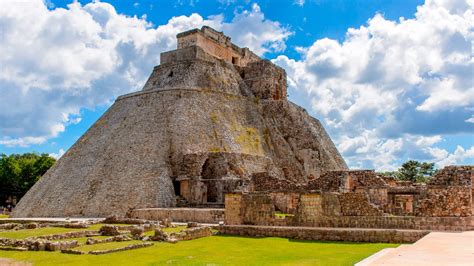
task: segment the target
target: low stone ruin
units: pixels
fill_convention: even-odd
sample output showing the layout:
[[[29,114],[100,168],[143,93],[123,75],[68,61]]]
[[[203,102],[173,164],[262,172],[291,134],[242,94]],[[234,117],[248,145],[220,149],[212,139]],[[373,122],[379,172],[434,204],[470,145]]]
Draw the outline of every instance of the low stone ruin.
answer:
[[[21,240],[16,239],[0,238],[0,247],[6,247],[8,251],[8,249],[14,250],[42,251],[58,251],[64,249],[68,249],[73,248],[78,246],[78,242],[76,240],[66,241],[52,241],[44,239],[38,238],[33,238]]]
[[[153,245],[153,243],[140,243],[136,244],[132,244],[125,247],[112,249],[107,250],[103,250],[89,251],[88,254],[96,255],[100,255],[105,254],[112,253],[116,252],[129,250],[141,248],[148,247]]]
[[[296,185],[290,182],[272,182],[270,177],[256,179],[254,184],[255,192],[247,193],[230,193],[226,195],[226,224],[233,225],[244,224],[267,225],[314,226],[345,227],[404,228],[447,230],[474,230],[474,223],[472,217],[474,209],[473,200],[473,194],[474,166],[450,166],[438,171],[432,179],[426,184],[414,184],[407,182],[386,181],[384,177],[379,176],[373,171],[368,170],[344,171],[330,171],[304,185]],[[292,214],[283,219],[274,216],[276,211]]]
[[[169,227],[177,227],[168,221],[161,222],[157,221],[147,221],[135,219],[128,219],[108,218],[107,222],[115,222],[119,221],[129,225],[122,226],[111,224],[105,224],[98,230],[91,230],[75,231],[58,234],[45,235],[20,239],[0,238],[0,250],[31,251],[59,251],[69,254],[92,254],[97,255],[110,253],[151,246],[153,244],[147,241],[165,241],[171,243],[175,243],[182,240],[189,240],[202,237],[211,236],[213,231],[208,227],[203,227],[196,223],[189,223],[186,229],[180,232],[167,234],[160,229],[165,228],[165,224]],[[75,248],[80,246],[77,240],[68,240],[74,238],[80,238],[82,237],[88,237],[85,243],[87,245],[94,245],[103,243],[118,242],[125,242],[135,240],[139,240],[144,242],[131,244],[124,247],[107,250],[100,250],[84,252]],[[0,230],[5,231],[13,231],[22,229],[52,226],[59,227],[61,224],[63,228],[82,228],[85,226],[69,226],[59,223],[55,224],[43,223],[39,223],[34,226],[30,224],[12,223],[3,223]],[[145,236],[145,233],[154,230],[154,236]],[[97,236],[111,236],[103,239],[93,238]],[[88,222],[83,224],[89,226]]]

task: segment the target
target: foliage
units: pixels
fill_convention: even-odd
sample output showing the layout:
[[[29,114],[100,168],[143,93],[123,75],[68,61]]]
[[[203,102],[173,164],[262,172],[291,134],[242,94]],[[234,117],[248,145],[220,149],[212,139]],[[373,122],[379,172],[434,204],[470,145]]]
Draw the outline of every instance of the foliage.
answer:
[[[385,176],[391,176],[403,181],[408,181],[421,183],[422,182],[426,182],[433,176],[436,171],[434,167],[434,163],[422,162],[417,161],[413,160],[406,161],[408,162],[403,163],[401,167],[397,171],[380,173]]]
[[[4,154],[0,154],[0,200],[8,196],[17,196],[18,199],[23,196],[55,162],[55,159],[47,154],[26,153],[24,154],[12,154],[8,156]],[[4,203],[1,201],[0,205]]]

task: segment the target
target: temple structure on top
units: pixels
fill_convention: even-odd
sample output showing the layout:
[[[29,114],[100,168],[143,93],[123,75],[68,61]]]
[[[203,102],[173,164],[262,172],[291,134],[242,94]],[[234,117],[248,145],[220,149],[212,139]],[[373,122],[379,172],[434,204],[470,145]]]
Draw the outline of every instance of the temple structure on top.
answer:
[[[241,48],[232,43],[230,37],[224,35],[223,32],[219,32],[207,26],[205,26],[200,29],[195,29],[178,34],[177,37],[178,49],[194,49],[191,47],[199,47],[206,53],[214,57],[228,62],[241,67],[245,67],[249,63],[261,60],[262,59],[252,52],[247,48]],[[172,52],[163,53],[161,58],[166,60],[166,55],[176,53],[175,51],[170,51]],[[161,61],[161,63],[165,63],[167,61]]]
[[[287,93],[286,74],[284,70],[267,60],[263,60],[247,48],[241,48],[232,43],[230,37],[209,27],[205,26],[200,29],[195,29],[181,33],[177,35],[178,45],[177,49],[162,53],[160,57],[160,65],[155,67],[154,71],[143,90],[148,90],[173,87],[178,88],[185,86],[204,89],[219,89],[223,92],[234,94],[241,94],[262,99],[287,100]],[[220,81],[231,83],[235,86],[239,86],[240,90],[229,90],[229,84],[221,84]],[[235,73],[227,73],[228,69]],[[227,64],[226,69],[221,68]],[[235,77],[237,73],[241,77]],[[196,78],[198,75],[201,79]],[[246,84],[238,84],[242,82]]]

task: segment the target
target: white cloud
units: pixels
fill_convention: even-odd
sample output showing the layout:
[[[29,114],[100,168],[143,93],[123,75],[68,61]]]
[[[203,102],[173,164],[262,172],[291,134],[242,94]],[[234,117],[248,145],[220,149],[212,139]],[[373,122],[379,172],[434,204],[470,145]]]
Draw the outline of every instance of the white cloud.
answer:
[[[42,0],[21,1],[5,0],[0,2],[0,30],[1,34],[0,59],[0,145],[15,146],[24,146],[40,144],[64,131],[67,125],[79,122],[81,108],[94,108],[99,105],[108,104],[117,96],[132,91],[140,90],[154,66],[159,64],[159,53],[176,48],[176,33],[206,25],[225,31],[232,36],[237,43],[248,46],[261,54],[272,51],[282,51],[285,47],[284,43],[290,33],[279,24],[265,18],[258,5],[253,5],[252,9],[236,13],[230,24],[223,21],[222,15],[212,16],[206,19],[197,14],[174,17],[169,20],[167,24],[156,26],[147,21],[146,16],[139,18],[118,14],[113,6],[107,3],[93,2],[83,6],[77,2],[70,4],[66,9],[58,8],[49,10]]]
[[[474,146],[470,147],[469,149],[465,149],[462,147],[458,145],[453,153],[450,153],[445,150],[437,148],[433,148],[431,151],[434,156],[437,156],[436,166],[440,168],[449,165],[460,165],[465,164],[470,161],[474,160]]]
[[[264,15],[261,10],[258,4],[254,3],[251,10],[245,10],[240,13],[235,13],[234,17],[230,23],[223,23],[221,28],[224,32],[232,37],[232,41],[238,45],[244,47],[249,47],[254,52],[259,55],[262,55],[267,52],[283,52],[286,48],[285,42],[292,33],[277,22],[265,19]]]
[[[294,3],[295,4],[302,7],[303,5],[304,7],[305,1],[306,0],[295,0]]]
[[[469,118],[465,120],[465,122],[472,123],[474,123],[474,115]]]
[[[65,152],[65,150],[63,149],[61,149],[57,152],[59,153],[50,153],[49,155],[57,160],[63,156]]]
[[[444,150],[438,150],[436,154],[428,148],[439,143],[445,134],[474,132],[474,124],[470,123],[474,104],[474,89],[472,79],[472,70],[474,66],[471,49],[474,38],[472,9],[467,1],[450,1],[428,0],[424,5],[419,6],[413,19],[388,20],[378,13],[364,26],[348,29],[344,42],[325,38],[315,41],[311,46],[297,48],[302,56],[302,60],[293,60],[284,55],[272,60],[286,69],[289,77],[290,90],[308,93],[315,116],[322,119],[351,166],[365,168],[390,169],[399,164],[401,158],[445,161],[449,158],[457,157]]]
[[[36,144],[41,144],[45,142],[47,138],[43,137],[31,137],[13,138],[5,137],[4,139],[0,140],[0,144],[9,147],[19,146],[20,147],[28,147],[29,145]]]

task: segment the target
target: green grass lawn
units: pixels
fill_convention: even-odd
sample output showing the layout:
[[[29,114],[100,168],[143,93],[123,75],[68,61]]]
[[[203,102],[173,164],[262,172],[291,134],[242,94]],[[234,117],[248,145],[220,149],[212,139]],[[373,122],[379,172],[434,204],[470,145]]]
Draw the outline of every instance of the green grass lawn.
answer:
[[[4,214],[0,214],[0,218],[9,218],[9,215]]]
[[[113,242],[103,243],[91,245],[84,245],[73,249],[78,250],[80,250],[86,252],[94,250],[107,250],[116,248],[120,248],[133,244],[143,243],[143,241],[137,240],[131,240],[133,241]]]
[[[384,248],[398,246],[393,244],[377,244],[330,242],[298,241],[281,238],[254,238],[231,236],[214,236],[190,241],[184,241],[173,244],[157,242],[151,247],[102,255],[73,255],[56,252],[32,252],[0,251],[0,258],[9,258],[21,261],[28,261],[38,266],[45,265],[162,265],[166,264],[177,265],[332,265],[351,265]],[[102,244],[95,246],[85,246],[78,248],[83,250],[109,248],[114,245],[123,246],[133,243],[129,242]]]
[[[49,227],[33,229],[27,229],[12,231],[0,231],[0,238],[6,238],[23,239],[32,236],[39,236],[55,234],[59,234],[63,233],[76,231],[95,230],[99,230],[104,224],[94,224],[86,228],[74,229],[70,228],[56,227]],[[121,224],[117,226],[125,226]]]

